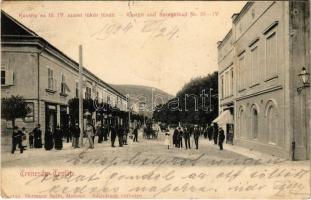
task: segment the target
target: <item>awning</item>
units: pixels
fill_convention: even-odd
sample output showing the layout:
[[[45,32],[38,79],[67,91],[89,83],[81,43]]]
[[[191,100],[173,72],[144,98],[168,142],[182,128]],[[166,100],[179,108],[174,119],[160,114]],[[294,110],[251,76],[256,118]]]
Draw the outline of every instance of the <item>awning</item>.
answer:
[[[230,124],[234,123],[233,120],[233,114],[232,116],[229,110],[226,110],[221,113],[220,114],[217,118],[213,120],[213,122],[218,124],[219,126],[223,126],[221,125],[225,126],[226,124]]]

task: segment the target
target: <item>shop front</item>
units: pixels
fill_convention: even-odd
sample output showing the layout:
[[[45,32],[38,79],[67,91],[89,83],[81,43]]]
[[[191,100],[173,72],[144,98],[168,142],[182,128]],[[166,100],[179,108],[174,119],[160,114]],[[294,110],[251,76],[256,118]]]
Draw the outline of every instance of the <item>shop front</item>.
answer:
[[[55,131],[57,123],[57,106],[56,104],[48,103],[46,101],[45,106],[45,128],[50,127],[50,129],[53,133]]]
[[[233,107],[228,107],[230,108],[225,108],[219,115],[214,121],[213,119],[213,123],[217,123],[219,127],[220,127],[224,130],[226,137],[226,143],[228,143],[233,144],[234,134],[234,124]]]

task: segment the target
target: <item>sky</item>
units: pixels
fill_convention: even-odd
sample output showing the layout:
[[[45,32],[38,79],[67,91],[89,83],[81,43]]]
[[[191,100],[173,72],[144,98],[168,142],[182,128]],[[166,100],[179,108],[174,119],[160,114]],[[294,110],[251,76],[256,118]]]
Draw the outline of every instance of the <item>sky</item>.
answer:
[[[79,1],[74,2],[50,1],[45,2],[41,1],[20,1],[16,2],[10,1],[1,3],[3,10],[45,39],[74,60],[79,61],[78,46],[83,45],[83,66],[108,83],[115,84],[124,84],[145,85],[157,88],[174,95],[191,79],[200,76],[204,76],[217,70],[217,41],[222,40],[232,26],[231,17],[233,13],[238,13],[246,3],[236,1],[212,2],[169,2],[131,1],[127,2]]]

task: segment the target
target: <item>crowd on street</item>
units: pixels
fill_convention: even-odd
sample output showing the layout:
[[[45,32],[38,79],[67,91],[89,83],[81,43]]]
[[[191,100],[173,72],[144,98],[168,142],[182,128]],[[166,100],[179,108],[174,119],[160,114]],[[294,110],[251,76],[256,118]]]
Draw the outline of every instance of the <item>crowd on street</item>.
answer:
[[[211,141],[212,139],[214,142],[214,144],[219,146],[220,150],[223,150],[223,144],[225,139],[225,135],[224,130],[220,127],[218,127],[217,123],[213,123],[215,124],[208,126],[205,128],[202,127],[197,125],[190,125],[178,126],[174,129],[173,134],[174,135],[170,136],[169,132],[164,133],[166,134],[165,145],[166,143],[168,150],[171,144],[170,140],[172,136],[173,143],[172,141],[172,145],[173,144],[175,148],[183,148],[183,146],[187,149],[191,149],[191,146],[195,146],[195,149],[199,149],[199,142],[200,136],[207,138]]]
[[[29,147],[29,149],[36,148],[43,148],[47,151],[54,149],[59,150],[63,150],[63,142],[70,143],[72,144],[72,148],[80,148],[81,144],[87,148],[94,149],[96,141],[99,144],[108,141],[110,138],[111,147],[116,147],[116,142],[119,147],[123,147],[123,145],[128,145],[128,139],[132,139],[134,142],[138,142],[138,133],[140,128],[142,128],[143,136],[144,139],[158,139],[159,128],[154,128],[153,124],[141,125],[137,125],[131,130],[125,125],[100,125],[94,126],[92,123],[88,122],[84,128],[84,131],[81,133],[78,123],[73,125],[68,128],[62,128],[58,124],[53,132],[50,127],[47,127],[44,136],[44,140],[42,140],[42,132],[39,123],[32,131],[27,133],[25,128],[20,129],[16,126],[14,127],[12,137],[12,147],[11,152],[13,155],[17,148],[18,147],[21,153]],[[171,144],[176,148],[192,149],[191,148],[199,149],[199,141],[202,137],[207,138],[211,141],[213,140],[214,144],[219,146],[220,150],[223,150],[223,143],[225,139],[224,130],[215,123],[204,128],[202,126],[194,125],[173,126],[172,136],[169,129],[161,130],[164,134],[165,138],[164,142],[169,150]],[[94,140],[97,135],[97,141]],[[86,141],[85,145],[82,141]]]
[[[58,124],[53,132],[50,127],[46,127],[43,140],[41,127],[39,123],[31,132],[26,132],[25,126],[21,129],[17,126],[13,127],[12,142],[12,147],[11,152],[13,155],[17,148],[17,146],[22,154],[29,146],[29,149],[36,148],[43,148],[48,151],[54,149],[59,150],[63,150],[63,142],[72,143],[72,148],[80,148],[81,142],[86,141],[86,144],[82,145],[93,150],[95,142],[95,135],[98,138],[97,143],[99,144],[109,140],[110,137],[111,147],[116,147],[115,143],[117,143],[119,147],[123,147],[123,145],[128,145],[128,136],[130,131],[127,126],[117,125],[113,125],[109,126],[99,125],[95,126],[91,123],[89,121],[86,125],[82,134],[80,129],[78,123],[73,125],[68,128],[60,127]],[[131,132],[130,138],[133,139],[133,142],[138,142],[138,129],[141,127],[137,124]],[[83,140],[81,137],[86,138]]]

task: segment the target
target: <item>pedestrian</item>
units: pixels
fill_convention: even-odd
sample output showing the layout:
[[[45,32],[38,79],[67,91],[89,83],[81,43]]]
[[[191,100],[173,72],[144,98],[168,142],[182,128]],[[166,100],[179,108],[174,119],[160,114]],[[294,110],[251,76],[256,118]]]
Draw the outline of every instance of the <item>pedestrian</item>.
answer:
[[[218,127],[217,123],[214,123],[213,130],[213,136],[214,144],[217,145],[218,135]]]
[[[30,133],[29,131],[29,138],[28,136],[29,144],[29,148],[33,148],[34,146],[34,134],[32,130]]]
[[[102,125],[98,125],[96,130],[96,134],[98,137],[98,143],[102,143],[103,141],[103,136],[104,138],[102,130]]]
[[[170,136],[169,132],[166,132],[165,135],[165,144],[169,150],[170,142]]]
[[[18,146],[20,150],[20,153],[23,153],[24,147],[23,149],[22,142],[22,135],[23,135],[21,131],[17,129],[19,128],[16,125],[13,129],[12,142],[12,148],[11,152],[13,155],[16,149],[16,146]]]
[[[93,141],[94,136],[95,136],[93,127],[91,123],[87,123],[85,130],[89,143],[89,148],[93,149],[94,147],[94,139]]]
[[[52,132],[50,127],[49,126],[46,128],[44,142],[45,140],[44,147],[46,150],[50,150],[53,149],[54,145],[54,139],[53,132]]]
[[[33,130],[34,136],[34,148],[42,148],[42,132],[40,128],[40,124],[38,124],[36,128]]]
[[[115,126],[111,126],[110,130],[111,132],[111,147],[115,147],[115,145],[114,145],[117,134],[116,131],[116,127]]]
[[[197,150],[199,147],[199,141],[200,133],[198,129],[197,125],[195,125],[193,133],[194,140],[196,148]]]
[[[138,142],[138,124],[134,129],[133,131],[134,137],[133,142]]]
[[[190,132],[189,127],[185,127],[184,132],[184,137],[185,145],[186,149],[190,149]]]
[[[210,142],[212,140],[213,132],[213,127],[214,126],[210,125],[208,127],[208,138]]]
[[[22,144],[23,150],[26,150],[27,144],[27,133],[25,127],[22,127],[22,132],[21,130],[22,134]]]
[[[206,126],[203,130],[204,138],[207,139],[208,137],[208,126]]]
[[[64,131],[64,133],[62,134],[64,134],[66,141],[66,143],[68,143],[72,141],[72,128],[75,126],[69,126],[71,127],[66,127],[66,129],[62,131]]]
[[[220,148],[220,150],[223,150],[223,143],[225,139],[225,136],[224,131],[220,126],[219,131],[219,135],[218,144]]]
[[[143,127],[143,138],[147,139],[145,138],[147,138],[147,126],[145,124]]]
[[[96,129],[94,125],[91,123],[88,124],[92,127],[93,132],[92,130],[93,135],[92,133],[91,138],[93,143],[93,147],[94,149],[95,137],[96,133]]]
[[[178,146],[179,148],[183,148],[183,144],[182,140],[184,132],[183,131],[180,126],[179,128],[178,126]]]
[[[175,147],[179,147],[178,140],[179,131],[178,131],[177,127],[176,127],[173,134],[173,144]]]
[[[119,144],[119,147],[123,147],[123,136],[124,132],[123,134],[124,129],[123,128],[121,125],[119,125],[117,131],[118,140]]]
[[[73,148],[80,148],[79,145],[79,139],[81,131],[79,127],[78,123],[76,123],[75,126],[72,127],[72,136],[73,136],[72,140]]]
[[[130,130],[126,127],[124,127],[123,130],[123,145],[128,145],[127,142],[127,138],[129,131]]]
[[[104,138],[104,141],[107,141],[108,139],[108,134],[109,130],[108,129],[108,125],[104,125],[106,126],[102,126],[102,130]]]
[[[63,143],[62,139],[63,135],[63,131],[64,130],[60,129],[59,125],[57,125],[54,135],[55,149],[57,150],[61,150],[63,147]]]

